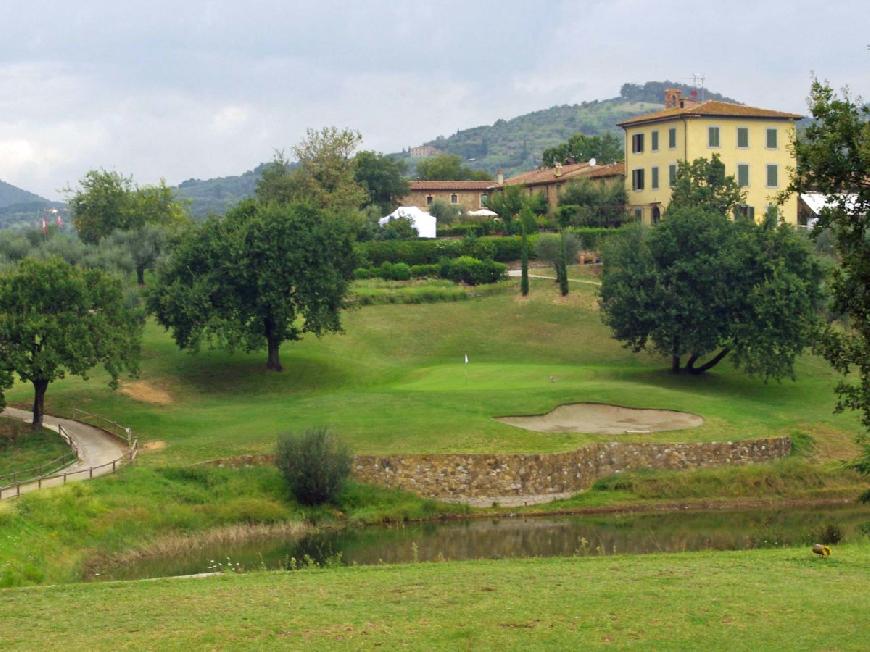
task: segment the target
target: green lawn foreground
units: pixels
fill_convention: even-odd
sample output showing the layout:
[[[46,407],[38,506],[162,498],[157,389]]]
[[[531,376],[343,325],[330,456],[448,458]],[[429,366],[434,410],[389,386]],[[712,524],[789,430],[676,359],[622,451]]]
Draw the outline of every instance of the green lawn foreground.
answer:
[[[831,559],[814,558],[808,548],[614,557],[536,559],[339,568],[184,579],[12,589],[0,592],[0,638],[4,650],[63,649],[111,650],[126,649],[328,649],[525,650],[548,649],[787,650],[867,650],[870,643],[870,545],[837,546]]]

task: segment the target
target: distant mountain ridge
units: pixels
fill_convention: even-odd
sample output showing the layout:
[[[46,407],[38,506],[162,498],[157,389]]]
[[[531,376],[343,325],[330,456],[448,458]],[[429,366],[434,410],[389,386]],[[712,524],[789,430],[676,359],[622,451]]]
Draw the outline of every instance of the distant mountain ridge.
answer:
[[[24,190],[6,182],[0,180],[0,228],[23,226],[36,226],[47,209],[54,208],[61,210],[61,216],[66,218],[66,206],[61,202],[53,202],[34,193]]]
[[[0,180],[0,208],[4,208],[18,204],[41,203],[51,203],[50,201],[40,196],[17,187],[4,181]]]

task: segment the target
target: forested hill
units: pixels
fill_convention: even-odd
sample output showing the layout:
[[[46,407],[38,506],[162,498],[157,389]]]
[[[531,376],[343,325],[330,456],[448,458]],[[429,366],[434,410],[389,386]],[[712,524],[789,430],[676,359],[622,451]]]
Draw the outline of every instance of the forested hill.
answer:
[[[52,202],[40,196],[0,180],[0,228],[23,225],[35,225],[46,209],[51,208],[63,208],[64,204],[57,202]]]
[[[0,208],[4,208],[18,204],[39,203],[49,203],[49,200],[43,198],[33,193],[19,188],[1,180],[0,181]]]
[[[561,105],[519,116],[508,120],[500,119],[493,124],[462,130],[448,137],[442,137],[423,143],[445,152],[457,155],[468,161],[470,165],[493,173],[502,168],[507,176],[539,166],[544,149],[560,144],[578,131],[590,135],[598,135],[609,131],[621,136],[621,131],[617,123],[632,116],[662,108],[665,88],[680,88],[686,96],[694,90],[692,86],[668,81],[641,84],[624,84],[618,97],[602,100],[595,100],[573,105]],[[716,99],[731,102],[737,101],[705,89],[700,92],[701,99]],[[406,159],[411,166],[414,161],[407,152],[395,155]]]
[[[461,156],[469,167],[480,168],[493,173],[502,168],[508,175],[533,169],[539,166],[544,149],[565,141],[579,130],[591,136],[609,131],[622,133],[615,123],[632,116],[661,108],[665,88],[676,87],[689,94],[692,88],[684,84],[664,81],[641,84],[624,84],[618,97],[587,102],[579,105],[562,105],[508,119],[497,120],[494,124],[466,129],[446,138],[442,137],[426,143],[445,152]],[[263,164],[238,176],[229,176],[204,180],[191,178],[178,186],[177,190],[180,197],[189,201],[191,213],[196,217],[203,217],[211,213],[221,213],[240,200],[252,195],[263,167]],[[734,101],[717,93],[704,90],[701,98]],[[413,173],[415,160],[406,151],[394,156],[406,159],[409,165],[409,172]]]

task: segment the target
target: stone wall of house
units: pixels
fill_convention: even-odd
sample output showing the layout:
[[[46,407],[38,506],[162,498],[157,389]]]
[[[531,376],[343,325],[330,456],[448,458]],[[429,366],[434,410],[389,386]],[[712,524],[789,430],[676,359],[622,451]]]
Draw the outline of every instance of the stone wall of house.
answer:
[[[456,193],[457,199],[456,205],[467,211],[473,211],[483,208],[482,196],[488,194],[486,191],[478,190],[412,190],[406,196],[402,197],[399,203],[403,206],[415,206],[423,210],[429,210],[430,206],[427,200],[428,197],[432,197],[432,201],[438,200],[451,204],[451,196]]]
[[[455,500],[570,494],[589,488],[595,480],[618,472],[641,469],[670,469],[674,470],[772,461],[787,456],[791,448],[791,440],[787,437],[729,442],[675,443],[629,443],[615,442],[589,445],[571,452],[548,454],[443,454],[360,456],[354,457],[353,474],[360,481],[408,490],[427,497]]]

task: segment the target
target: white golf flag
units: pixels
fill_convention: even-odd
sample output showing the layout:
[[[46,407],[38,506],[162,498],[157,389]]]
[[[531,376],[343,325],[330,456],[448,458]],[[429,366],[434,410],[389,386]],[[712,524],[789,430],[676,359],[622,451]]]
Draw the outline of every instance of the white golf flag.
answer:
[[[464,361],[466,365],[467,364],[469,363],[469,359],[467,353],[466,353],[464,357]]]

